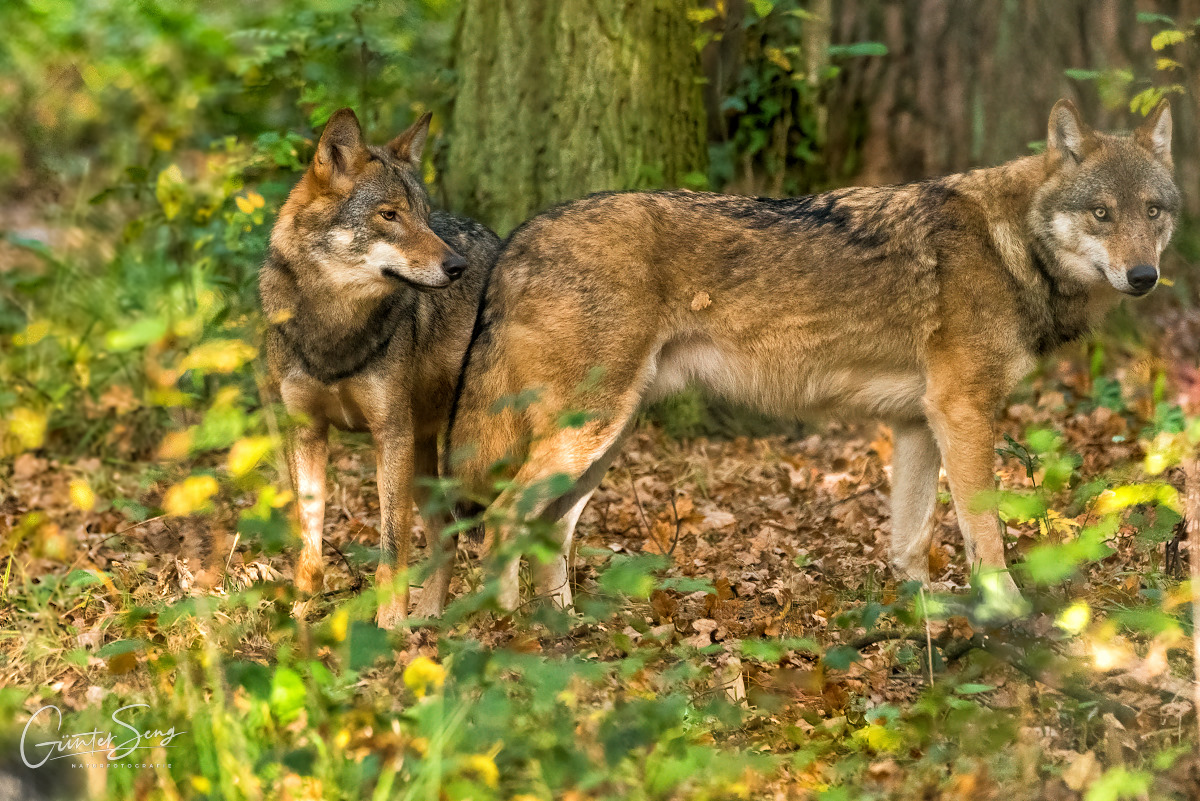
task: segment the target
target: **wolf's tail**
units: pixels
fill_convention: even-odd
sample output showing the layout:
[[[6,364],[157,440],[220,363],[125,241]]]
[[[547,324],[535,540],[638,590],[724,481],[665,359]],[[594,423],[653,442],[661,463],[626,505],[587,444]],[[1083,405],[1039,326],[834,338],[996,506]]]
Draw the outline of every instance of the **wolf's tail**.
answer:
[[[512,386],[515,372],[505,362],[506,352],[495,343],[493,327],[500,312],[488,302],[489,291],[485,289],[476,318],[471,338],[458,379],[449,415],[447,446],[443,453],[442,475],[458,477],[469,497],[488,503],[496,478],[511,474],[523,457],[528,441],[528,422],[519,408],[518,387]]]

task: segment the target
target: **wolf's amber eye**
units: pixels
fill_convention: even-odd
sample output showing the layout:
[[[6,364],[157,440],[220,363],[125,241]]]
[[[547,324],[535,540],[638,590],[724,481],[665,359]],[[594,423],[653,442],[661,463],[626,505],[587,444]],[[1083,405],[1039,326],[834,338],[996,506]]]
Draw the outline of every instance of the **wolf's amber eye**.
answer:
[[[1093,209],[1093,213],[1097,220],[1105,220],[1108,216],[1108,212],[1106,208],[1101,206]]]
[[[1160,207],[1151,205],[1147,211],[1147,216],[1152,219],[1158,217],[1160,213]]]
[[[397,221],[397,213],[393,210],[388,209],[380,211],[380,216],[384,219],[388,221]]]

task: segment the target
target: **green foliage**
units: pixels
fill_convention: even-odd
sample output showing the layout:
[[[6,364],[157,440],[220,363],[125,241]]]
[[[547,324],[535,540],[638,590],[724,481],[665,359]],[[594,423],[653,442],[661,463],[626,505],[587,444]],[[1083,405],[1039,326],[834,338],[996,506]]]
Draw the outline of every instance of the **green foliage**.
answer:
[[[840,72],[840,59],[887,56],[887,47],[878,41],[831,45],[817,36],[807,36],[811,26],[829,25],[810,12],[801,0],[763,0],[747,5],[741,24],[746,43],[744,57],[734,82],[720,103],[729,126],[722,140],[710,146],[710,186],[725,187],[738,180],[744,191],[766,191],[775,195],[804,193],[829,181],[823,156],[826,134],[822,93]],[[692,16],[696,22],[707,22],[719,13],[706,7]],[[696,41],[700,48],[719,35],[706,31]]]
[[[1187,23],[1180,23],[1165,14],[1149,12],[1138,12],[1137,22],[1155,27],[1165,25],[1151,35],[1150,44],[1153,51],[1163,53],[1154,62],[1158,79],[1170,82],[1157,83],[1151,79],[1136,76],[1133,71],[1123,68],[1113,68],[1100,70],[1086,69],[1069,69],[1064,72],[1067,77],[1077,81],[1094,83],[1102,101],[1107,107],[1116,108],[1127,104],[1130,111],[1146,116],[1166,97],[1187,92],[1186,83],[1180,76],[1188,59],[1180,50],[1184,48],[1195,48],[1195,36],[1200,27],[1200,19]]]

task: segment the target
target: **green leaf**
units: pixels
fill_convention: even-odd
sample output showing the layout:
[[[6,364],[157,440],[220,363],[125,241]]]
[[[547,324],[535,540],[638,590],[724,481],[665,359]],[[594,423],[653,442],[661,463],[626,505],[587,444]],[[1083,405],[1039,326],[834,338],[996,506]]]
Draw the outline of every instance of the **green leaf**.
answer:
[[[1082,69],[1070,68],[1064,71],[1065,76],[1074,80],[1085,81],[1090,81],[1099,79],[1102,75],[1102,71]]]
[[[275,672],[272,682],[270,700],[271,711],[280,722],[287,723],[297,718],[304,705],[306,692],[303,681],[298,673],[288,667],[279,667]]]
[[[78,587],[104,583],[102,579],[95,570],[89,570],[77,569],[70,572],[66,579],[67,586]]]
[[[108,643],[100,648],[97,652],[97,656],[101,658],[106,659],[126,653],[131,653],[143,650],[146,644],[144,640],[140,639],[125,639]]]
[[[828,650],[823,657],[823,662],[827,668],[838,670],[844,670],[848,669],[851,663],[862,660],[858,650],[848,645],[841,645]]]
[[[775,9],[775,0],[752,0],[752,4],[758,17],[762,18],[767,16]]]
[[[349,665],[350,670],[358,671],[371,666],[382,656],[390,654],[392,650],[389,640],[388,632],[371,623],[363,621],[353,621],[350,626],[348,636]]]
[[[1163,93],[1161,89],[1156,87],[1150,87],[1138,93],[1130,100],[1129,105],[1131,113],[1136,113],[1146,116],[1156,107],[1163,97]]]
[[[997,688],[992,685],[977,683],[964,683],[956,687],[954,691],[959,694],[964,695],[975,694],[992,691]]]
[[[1084,801],[1117,801],[1121,799],[1133,799],[1147,797],[1151,781],[1150,774],[1140,771],[1130,771],[1123,767],[1109,768],[1100,778],[1095,780],[1084,797]]]
[[[640,555],[636,556],[615,557],[608,568],[601,574],[598,581],[600,588],[610,593],[641,599],[648,598],[657,585],[653,573],[668,566],[666,557],[659,555]]]
[[[105,336],[105,343],[108,350],[115,352],[121,352],[144,346],[159,340],[165,335],[167,328],[167,323],[165,319],[155,318],[144,318],[123,329],[111,331]]]
[[[1136,14],[1137,21],[1144,24],[1159,23],[1170,25],[1176,25],[1175,21],[1169,16],[1159,13],[1141,11]]]
[[[828,48],[829,56],[834,57],[853,57],[886,56],[889,51],[886,45],[881,42],[867,41],[844,45],[833,45]]]
[[[767,663],[778,663],[788,651],[801,650],[811,653],[819,653],[819,645],[809,638],[785,638],[780,640],[760,639],[745,639],[741,641],[741,654],[747,658]]]

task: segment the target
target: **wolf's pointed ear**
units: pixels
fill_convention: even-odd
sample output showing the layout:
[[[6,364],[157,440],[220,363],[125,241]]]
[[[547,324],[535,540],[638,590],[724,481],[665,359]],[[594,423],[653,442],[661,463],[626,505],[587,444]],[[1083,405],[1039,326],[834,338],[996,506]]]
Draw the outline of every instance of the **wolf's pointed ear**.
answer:
[[[1049,121],[1047,143],[1047,149],[1066,161],[1076,164],[1080,163],[1091,146],[1093,138],[1092,130],[1084,123],[1078,110],[1070,100],[1060,99],[1052,109]]]
[[[1134,134],[1135,141],[1150,152],[1168,167],[1172,166],[1171,146],[1172,132],[1172,116],[1169,102],[1163,98],[1142,125],[1137,128]]]
[[[407,162],[416,167],[420,167],[423,148],[426,140],[432,116],[431,112],[426,112],[411,126],[388,144],[388,149],[398,160]]]
[[[343,108],[334,113],[325,126],[318,144],[313,166],[316,177],[323,183],[337,188],[341,180],[354,178],[368,159],[368,152],[364,144],[360,124],[354,112],[348,108]]]

